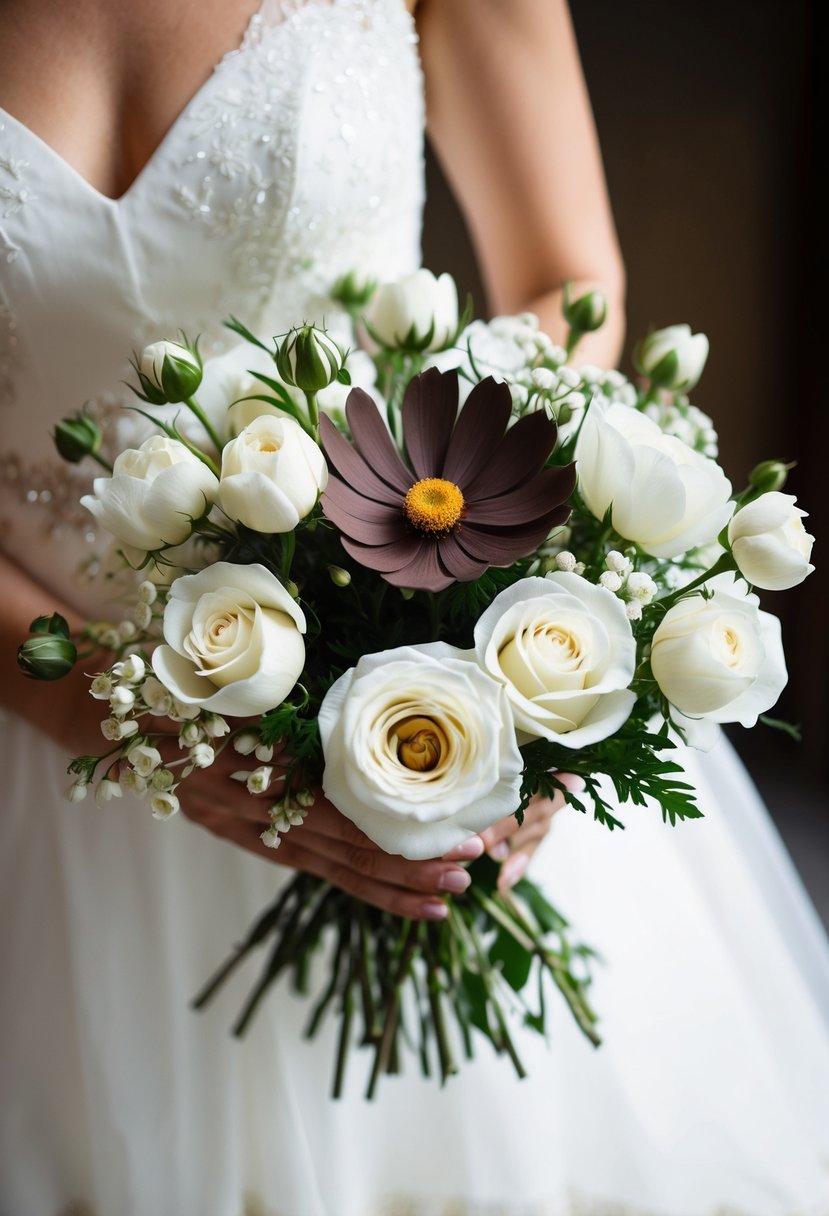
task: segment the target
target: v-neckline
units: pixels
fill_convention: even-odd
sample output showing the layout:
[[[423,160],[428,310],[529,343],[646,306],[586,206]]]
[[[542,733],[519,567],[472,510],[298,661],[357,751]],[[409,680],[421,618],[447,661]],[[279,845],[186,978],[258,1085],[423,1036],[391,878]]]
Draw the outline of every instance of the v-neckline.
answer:
[[[10,122],[51,159],[73,178],[101,205],[117,211],[127,206],[147,177],[152,174],[192,108],[211,87],[226,65],[246,50],[256,27],[263,19],[268,0],[261,0],[250,17],[239,42],[222,55],[176,115],[146,161],[121,194],[113,197],[98,189],[68,160],[46,140],[25,123],[0,105],[0,121]],[[272,31],[287,26],[298,11],[320,0],[303,0],[302,3],[285,7],[282,17],[268,28]]]

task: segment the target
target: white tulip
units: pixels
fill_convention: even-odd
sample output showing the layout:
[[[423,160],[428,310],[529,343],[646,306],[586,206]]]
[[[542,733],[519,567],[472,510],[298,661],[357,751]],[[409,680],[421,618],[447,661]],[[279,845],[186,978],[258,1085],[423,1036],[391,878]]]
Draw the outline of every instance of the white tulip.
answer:
[[[241,566],[219,561],[201,572],[179,578],[172,584],[164,615],[164,644],[153,653],[153,667],[160,681],[183,707],[200,708],[232,717],[259,714],[281,703],[298,679],[305,661],[305,616],[286,589],[270,571],[258,564]]]
[[[326,766],[322,781],[326,796],[382,849],[416,860],[439,856],[518,808],[522,765],[504,689],[463,652],[440,642],[366,655],[330,687],[318,715]]]
[[[192,520],[202,517],[214,501],[218,487],[217,479],[204,463],[191,453],[185,445],[166,436],[156,435],[148,439],[137,449],[126,449],[115,459],[112,477],[94,479],[92,495],[84,495],[80,501],[95,517],[100,524],[122,542],[144,552],[183,542],[192,532]]]
[[[773,491],[762,495],[736,512],[729,524],[728,537],[734,558],[741,573],[752,584],[767,590],[782,590],[798,585],[813,571],[810,559],[814,537],[807,533],[802,522],[807,513],[796,506],[796,497]]]
[[[448,273],[437,277],[424,267],[394,282],[380,285],[373,295],[365,312],[365,321],[373,336],[386,348],[427,351],[438,351],[445,347],[455,338],[459,321],[457,290],[454,280]]]
[[[617,403],[604,405],[593,402],[584,420],[575,452],[580,492],[590,512],[601,521],[610,508],[612,527],[621,536],[636,543],[652,556],[671,558],[714,539],[729,519],[731,485],[720,467],[712,460],[699,454],[673,436],[665,435],[655,423],[638,411]]]
[[[320,448],[292,418],[262,415],[246,426],[223,450],[219,497],[220,506],[231,518],[256,531],[268,534],[290,532],[313,508],[328,479],[328,469]]]
[[[702,717],[715,722],[739,722],[748,727],[755,725],[757,717],[775,704],[787,680],[778,619],[760,610],[757,596],[740,592],[740,585],[727,575],[714,578],[709,585],[711,598],[693,594],[670,608],[653,636],[651,665],[654,677],[668,701],[687,717]]]
[[[660,386],[675,391],[687,391],[694,387],[700,378],[707,359],[709,348],[708,338],[703,333],[693,335],[688,324],[679,324],[652,332],[639,345],[634,354],[634,362],[637,369]]]
[[[623,602],[574,573],[558,572],[521,580],[499,594],[475,625],[475,651],[483,669],[505,686],[517,729],[529,738],[542,737],[575,749],[608,737],[626,721],[637,698],[629,689],[636,666],[636,646]]]

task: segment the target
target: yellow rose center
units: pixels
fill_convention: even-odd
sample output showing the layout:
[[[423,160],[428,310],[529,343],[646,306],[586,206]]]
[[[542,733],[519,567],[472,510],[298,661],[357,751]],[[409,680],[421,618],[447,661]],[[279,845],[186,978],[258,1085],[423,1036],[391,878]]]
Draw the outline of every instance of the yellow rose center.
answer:
[[[262,452],[276,452],[280,450],[281,446],[279,442],[272,438],[268,438],[259,441],[257,447]]]
[[[447,480],[436,478],[427,478],[419,481],[410,488],[404,500],[404,509],[407,517],[414,527],[423,532],[438,534],[448,532],[460,519],[464,506],[464,498],[458,486]]]
[[[426,717],[414,716],[403,720],[395,726],[398,759],[408,769],[420,772],[434,770],[440,762],[448,747],[448,741],[443,731],[433,719]]]

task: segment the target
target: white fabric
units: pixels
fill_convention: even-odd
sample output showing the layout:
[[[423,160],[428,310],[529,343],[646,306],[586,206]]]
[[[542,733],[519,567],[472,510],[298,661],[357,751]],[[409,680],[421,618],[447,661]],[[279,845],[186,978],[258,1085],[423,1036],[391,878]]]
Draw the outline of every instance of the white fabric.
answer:
[[[5,1216],[322,1216],[817,1216],[829,1212],[829,950],[808,903],[757,797],[725,743],[709,756],[687,758],[708,817],[670,830],[654,809],[627,811],[628,832],[611,834],[570,811],[559,816],[535,875],[607,961],[594,986],[606,1044],[593,1053],[558,1006],[550,1047],[526,1032],[518,1037],[531,1077],[522,1083],[481,1044],[477,1061],[442,1091],[410,1072],[384,1085],[373,1107],[361,1101],[365,1062],[353,1059],[346,1099],[328,1101],[333,1043],[300,1038],[308,1006],[284,991],[274,996],[241,1045],[227,1034],[252,971],[197,1016],[187,1002],[273,892],[281,872],[178,819],[159,825],[138,805],[65,804],[65,757],[10,715],[0,731],[5,803],[1,824],[0,1212]],[[417,266],[421,193],[422,96],[412,24],[400,0],[314,0],[303,6],[270,6],[255,20],[243,47],[221,62],[122,201],[106,200],[21,124],[0,110],[0,392],[5,448],[0,462],[3,544],[54,591],[91,606],[105,593],[78,580],[78,565],[98,566],[100,539],[75,505],[80,479],[52,458],[47,429],[87,398],[108,419],[130,348],[184,326],[216,360],[232,364],[234,339],[215,323],[232,312],[266,336],[305,316],[341,323],[325,296],[334,277],[355,265],[387,278]]]

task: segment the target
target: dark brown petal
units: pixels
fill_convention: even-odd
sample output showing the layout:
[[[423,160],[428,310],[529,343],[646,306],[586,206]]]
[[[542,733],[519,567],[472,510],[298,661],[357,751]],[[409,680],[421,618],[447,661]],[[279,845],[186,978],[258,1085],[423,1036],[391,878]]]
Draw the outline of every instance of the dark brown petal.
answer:
[[[469,556],[458,543],[454,533],[440,539],[440,560],[447,569],[458,581],[467,582],[477,578],[486,570],[488,563]]]
[[[464,486],[464,495],[469,499],[481,498],[503,493],[529,478],[543,468],[546,460],[555,447],[557,431],[556,424],[549,420],[543,411],[537,411],[519,420],[508,430],[498,448],[497,459],[483,469],[475,479]]]
[[[424,538],[408,530],[402,537],[387,544],[375,546],[360,544],[344,536],[341,539],[343,547],[358,563],[368,568],[382,572],[393,571],[410,563],[421,546],[428,543]]]
[[[377,501],[361,493],[335,476],[331,476],[321,499],[324,509],[327,500],[332,501],[349,514],[364,518],[369,521],[385,518],[390,513],[402,517],[404,498],[398,494],[391,503]]]
[[[334,467],[345,482],[358,487],[366,494],[380,502],[385,502],[391,505],[400,501],[400,493],[391,487],[374,472],[347,439],[340,433],[331,419],[324,415],[320,419],[320,433],[324,452],[329,465]]]
[[[572,489],[572,465],[565,468],[544,469],[528,482],[504,494],[476,501],[467,500],[465,518],[467,522],[508,528],[537,520],[565,501]]]
[[[494,565],[504,565],[533,552],[546,538],[552,528],[564,523],[569,516],[569,508],[563,506],[557,508],[535,523],[508,529],[500,528],[492,530],[466,521],[455,534],[457,541],[470,556]]]
[[[346,417],[358,451],[365,461],[385,482],[405,495],[412,484],[411,474],[402,461],[374,402],[363,390],[353,388],[346,402]]]
[[[407,533],[405,522],[401,512],[363,499],[360,503],[364,509],[360,514],[354,514],[326,491],[322,504],[325,515],[346,535],[367,545],[381,545],[401,538]]]
[[[454,371],[442,373],[435,368],[431,368],[412,379],[405,392],[402,407],[402,422],[407,454],[418,479],[440,476],[442,471],[458,409],[458,374]]]
[[[511,398],[507,387],[488,377],[473,388],[459,416],[451,438],[442,475],[459,486],[464,493],[465,486],[476,479],[493,458],[502,439],[511,413]]]
[[[412,560],[405,566],[384,575],[386,581],[395,586],[435,592],[444,589],[456,580],[444,567],[440,562],[438,544],[434,541],[421,538],[422,544]]]

